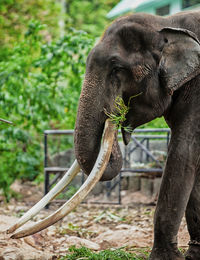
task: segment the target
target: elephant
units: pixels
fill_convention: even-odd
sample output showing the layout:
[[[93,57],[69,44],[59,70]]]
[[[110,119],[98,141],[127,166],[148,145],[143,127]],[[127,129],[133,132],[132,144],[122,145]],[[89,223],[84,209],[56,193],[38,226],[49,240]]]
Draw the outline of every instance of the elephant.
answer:
[[[105,31],[99,41],[89,54],[86,63],[86,71],[79,102],[74,138],[75,152],[78,163],[85,173],[89,175],[98,155],[105,121],[108,117],[105,110],[111,113],[115,110],[115,100],[119,95],[127,106],[130,102],[130,108],[122,125],[122,133],[125,146],[129,143],[132,130],[158,117],[164,117],[171,130],[171,137],[168,149],[168,153],[154,217],[154,241],[149,260],[172,260],[191,259],[196,260],[200,259],[200,129],[200,11],[188,11],[164,17],[143,13],[136,13],[116,19]],[[112,180],[119,172],[122,166],[122,157],[117,139],[116,133],[109,162],[100,181]],[[190,237],[189,246],[185,256],[177,248],[177,234],[184,212]],[[126,126],[131,127],[131,131],[125,131]],[[136,98],[130,99],[133,95]]]
[[[123,17],[117,19],[107,28],[99,41],[89,54],[86,63],[86,71],[79,102],[74,138],[76,160],[70,168],[52,190],[27,212],[14,224],[8,228],[7,233],[14,233],[10,238],[19,238],[33,234],[55,223],[71,212],[87,195],[99,180],[104,181],[111,180],[119,173],[122,166],[122,157],[117,138],[117,132],[113,124],[109,119],[109,115],[116,112],[116,98],[122,100],[128,109],[125,119],[121,124],[123,140],[126,146],[129,143],[133,129],[158,117],[164,117],[171,130],[171,137],[168,149],[168,153],[154,217],[154,242],[149,260],[176,260],[187,259],[196,260],[200,259],[200,125],[200,10],[180,13],[167,17],[156,16],[142,13],[138,13]],[[88,176],[86,181],[72,198],[62,206],[54,213],[30,227],[14,232],[18,228],[26,223],[63,190],[78,173],[82,169]],[[184,258],[177,246],[177,234],[184,212],[190,237],[189,247]]]

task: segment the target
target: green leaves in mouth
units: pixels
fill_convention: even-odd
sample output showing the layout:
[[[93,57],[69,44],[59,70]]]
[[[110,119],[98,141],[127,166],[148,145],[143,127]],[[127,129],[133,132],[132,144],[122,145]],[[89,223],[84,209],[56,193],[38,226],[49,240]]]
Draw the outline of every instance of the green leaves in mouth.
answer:
[[[130,97],[127,105],[125,104],[123,98],[119,96],[117,96],[114,102],[114,108],[112,112],[108,112],[104,107],[104,111],[105,113],[111,121],[111,122],[115,124],[117,130],[120,127],[124,129],[127,132],[132,132],[132,130],[131,126],[123,126],[123,124],[126,120],[126,116],[130,109],[130,103],[132,99],[142,94],[142,92],[140,93]]]

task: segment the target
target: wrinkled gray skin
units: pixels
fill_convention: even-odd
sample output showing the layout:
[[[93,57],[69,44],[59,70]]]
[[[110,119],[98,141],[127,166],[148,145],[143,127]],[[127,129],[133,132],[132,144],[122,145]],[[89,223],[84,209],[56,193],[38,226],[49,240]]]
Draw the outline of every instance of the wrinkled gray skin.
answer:
[[[130,108],[125,125],[130,125],[133,129],[158,117],[164,116],[171,129],[172,134],[168,152],[168,155],[155,214],[154,243],[150,258],[152,260],[172,260],[185,259],[177,248],[177,234],[181,220],[185,212],[191,240],[186,259],[200,260],[200,74],[200,12],[185,12],[165,18],[146,14],[135,14],[118,19],[107,29],[99,42],[90,53],[87,60],[86,75],[81,94],[75,132],[75,150],[78,161],[85,173],[89,174],[94,164],[99,150],[100,142],[106,116],[104,112],[104,108],[109,112],[113,111],[115,98],[120,95],[126,104],[131,96],[143,92],[139,96],[131,100]],[[114,144],[111,158],[102,180],[110,180],[119,173],[121,166],[121,153],[116,139]],[[130,134],[123,131],[123,140],[126,145],[130,139]]]

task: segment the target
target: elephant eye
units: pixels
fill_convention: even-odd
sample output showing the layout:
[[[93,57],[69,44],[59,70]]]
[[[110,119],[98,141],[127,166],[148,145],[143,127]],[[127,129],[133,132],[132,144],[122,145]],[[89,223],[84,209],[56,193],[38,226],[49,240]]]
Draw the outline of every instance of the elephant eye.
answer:
[[[113,68],[111,74],[116,74],[122,70],[122,69],[118,67],[114,67],[116,68]]]
[[[121,83],[120,78],[119,71],[120,73],[121,69],[122,68],[116,67],[112,69],[111,74],[110,80],[111,78],[111,83],[115,88],[115,85],[118,89],[119,88]]]

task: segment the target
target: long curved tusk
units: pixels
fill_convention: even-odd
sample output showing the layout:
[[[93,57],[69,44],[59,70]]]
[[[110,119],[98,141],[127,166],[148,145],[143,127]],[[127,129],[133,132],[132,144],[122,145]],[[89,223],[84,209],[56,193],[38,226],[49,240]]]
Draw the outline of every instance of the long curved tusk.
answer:
[[[24,224],[33,217],[43,208],[53,199],[61,192],[63,191],[63,190],[72,180],[80,171],[80,167],[78,164],[77,160],[76,159],[70,168],[65,174],[59,182],[36,204],[27,212],[13,225],[7,230],[7,233],[11,233],[15,231],[17,229]]]
[[[27,228],[13,234],[10,238],[19,238],[31,235],[42,230],[55,223],[64,217],[68,214],[85,198],[102,176],[105,169],[109,160],[112,149],[113,141],[114,141],[115,127],[112,122],[107,119],[105,125],[103,141],[98,157],[94,166],[90,174],[87,179],[77,192],[73,196],[69,201],[68,201],[54,213],[48,217]]]

